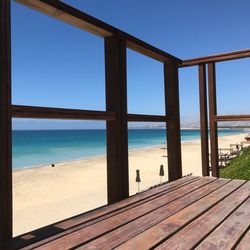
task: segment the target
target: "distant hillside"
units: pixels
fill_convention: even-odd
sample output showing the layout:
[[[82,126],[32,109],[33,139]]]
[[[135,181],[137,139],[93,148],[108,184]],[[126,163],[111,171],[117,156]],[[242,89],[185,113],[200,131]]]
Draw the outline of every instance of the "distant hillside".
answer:
[[[218,125],[219,128],[235,129],[239,129],[250,128],[250,122],[222,122],[218,123]],[[141,125],[136,125],[132,124],[128,127],[131,129],[163,129],[165,128],[165,124],[163,123],[144,123]],[[199,121],[194,121],[196,122],[186,123],[181,123],[181,128],[184,129],[199,129],[200,127]]]
[[[219,122],[218,125],[219,128],[229,128],[233,129],[238,128],[250,128],[250,122],[246,121],[247,122]],[[184,128],[188,128],[199,129],[200,127],[199,121],[195,121],[197,122],[187,123],[181,124],[181,127]]]

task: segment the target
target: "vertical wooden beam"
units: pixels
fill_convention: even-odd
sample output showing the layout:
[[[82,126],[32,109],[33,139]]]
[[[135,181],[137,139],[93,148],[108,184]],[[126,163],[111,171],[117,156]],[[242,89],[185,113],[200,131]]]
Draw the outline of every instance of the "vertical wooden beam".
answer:
[[[113,36],[105,38],[105,54],[106,76],[106,107],[107,111],[115,112],[117,118],[113,121],[107,121],[107,167],[108,189],[108,202],[109,204],[125,198],[129,196],[129,186],[128,163],[128,146],[127,103],[126,71],[126,42]]]
[[[215,63],[209,63],[208,66],[208,80],[209,100],[209,111],[210,131],[210,142],[211,162],[212,176],[217,177],[219,177],[218,155],[218,138],[217,123],[215,119],[215,117],[217,114],[216,93],[216,80]]]
[[[207,100],[206,79],[206,65],[201,63],[198,67],[199,71],[199,88],[200,108],[200,121],[201,141],[201,145],[202,165],[202,175],[205,176],[209,176],[209,157],[208,136],[208,127],[207,106]]]
[[[167,140],[168,162],[168,169],[169,181],[172,181],[182,177],[181,147],[180,123],[179,104],[179,94],[178,73],[178,69],[177,65],[168,63],[164,63],[164,73],[165,89],[165,93],[166,113],[169,119],[167,123]]]
[[[12,172],[11,131],[11,63],[11,44],[10,35],[11,31],[10,22],[10,0],[1,0],[0,3],[0,72],[0,133],[0,245],[0,249],[8,249],[8,243],[12,236]]]

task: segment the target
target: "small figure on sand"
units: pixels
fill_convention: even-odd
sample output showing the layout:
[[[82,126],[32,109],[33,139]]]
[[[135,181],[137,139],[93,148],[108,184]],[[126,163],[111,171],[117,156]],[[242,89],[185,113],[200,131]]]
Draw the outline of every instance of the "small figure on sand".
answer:
[[[138,184],[138,194],[140,191],[140,186],[139,185],[141,181],[140,175],[140,171],[138,168],[136,171],[136,181]]]
[[[55,167],[55,164],[51,164],[51,167]]]
[[[162,184],[162,178],[164,175],[164,166],[162,165],[160,165],[160,173],[159,171],[160,179],[160,184]]]

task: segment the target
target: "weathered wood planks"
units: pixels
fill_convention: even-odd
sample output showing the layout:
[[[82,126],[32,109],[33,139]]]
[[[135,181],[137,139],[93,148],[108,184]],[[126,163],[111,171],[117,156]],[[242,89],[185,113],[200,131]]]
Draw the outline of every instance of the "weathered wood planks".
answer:
[[[226,185],[201,199],[177,213],[158,224],[156,226],[152,227],[143,233],[121,245],[116,249],[148,249],[161,243],[169,237],[170,237],[175,233],[206,211],[210,209],[214,205],[223,199],[240,186],[245,182],[243,181],[231,181]]]
[[[44,250],[63,249],[100,249],[104,250],[115,249],[195,249],[228,249],[235,248],[239,250],[248,249],[250,235],[249,231],[250,225],[250,182],[239,180],[218,179],[213,177],[185,177],[185,178],[166,184],[154,189],[146,191],[117,203],[97,209],[91,212],[72,218],[72,221],[65,221],[56,224],[60,227],[65,230],[57,234],[23,248],[23,250],[34,249]]]
[[[158,247],[157,249],[173,249],[176,245],[181,249],[189,249],[194,247],[222,222],[240,205],[242,204],[249,195],[250,189],[250,183],[248,182],[239,189],[217,204],[212,208],[205,213],[171,238]],[[239,212],[237,212],[233,218],[226,220],[228,222],[223,226],[218,227],[212,234],[208,236],[202,244],[197,249],[218,249],[222,247],[222,243],[227,244],[234,239],[238,237],[245,231],[240,228],[245,226],[245,225],[250,223],[247,219],[242,226],[238,227],[232,222],[239,222],[243,217],[250,216],[246,209],[246,205],[250,206],[250,199],[247,204],[241,208]],[[232,226],[230,231],[228,227]],[[236,236],[236,230],[238,233]],[[228,245],[228,249],[230,248]]]
[[[199,177],[192,176],[188,176],[177,180],[173,182],[168,183],[156,188],[140,193],[129,198],[107,206],[102,207],[86,213],[71,218],[51,225],[41,229],[32,232],[32,238],[29,233],[16,237],[14,244],[15,248],[28,245],[35,247],[46,243],[50,241],[68,234],[90,225],[119,213],[128,209],[136,206],[150,200],[177,189],[189,183],[196,181],[200,179]]]
[[[239,243],[235,249],[238,250],[247,250],[245,249],[249,248],[250,244],[250,230],[248,230]]]
[[[93,241],[88,244],[84,245],[78,249],[91,249],[100,247],[102,249],[111,249],[116,247],[148,229],[174,214],[180,211],[185,207],[189,205],[224,185],[229,181],[227,180],[216,180],[172,202],[152,212],[141,217],[136,220],[121,227],[116,230],[104,235],[104,236],[100,237]]]
[[[36,249],[49,249],[51,250],[60,248],[63,245],[67,249],[80,245],[98,237],[132,221],[165,205],[177,199],[182,196],[187,194],[209,183],[210,182],[214,181],[214,178],[202,178],[202,179],[186,185],[176,190],[166,194],[153,200],[146,202],[138,206],[111,217],[107,219],[95,224],[72,233],[42,246]]]
[[[230,249],[234,248],[241,236],[250,225],[250,198],[249,198],[238,208],[218,227],[196,248],[199,249],[204,249],[208,248],[219,249]],[[234,209],[233,205],[237,204],[235,202],[230,204],[230,209]],[[250,242],[249,240],[248,245],[250,249]],[[241,194],[241,197],[244,197],[244,195]],[[248,182],[248,188],[250,186]],[[228,209],[229,205],[226,209],[224,210]],[[226,211],[224,215],[225,217]]]

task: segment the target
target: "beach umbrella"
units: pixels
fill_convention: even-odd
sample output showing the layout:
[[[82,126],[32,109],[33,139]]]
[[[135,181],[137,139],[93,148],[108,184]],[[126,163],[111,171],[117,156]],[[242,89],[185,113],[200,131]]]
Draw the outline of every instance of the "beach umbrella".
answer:
[[[164,175],[164,166],[162,165],[160,165],[160,173],[159,171],[160,179],[160,185],[162,182],[162,178]]]
[[[140,171],[138,168],[136,171],[136,181],[138,184],[138,192],[140,192],[140,186],[139,185],[141,181],[140,175]]]

